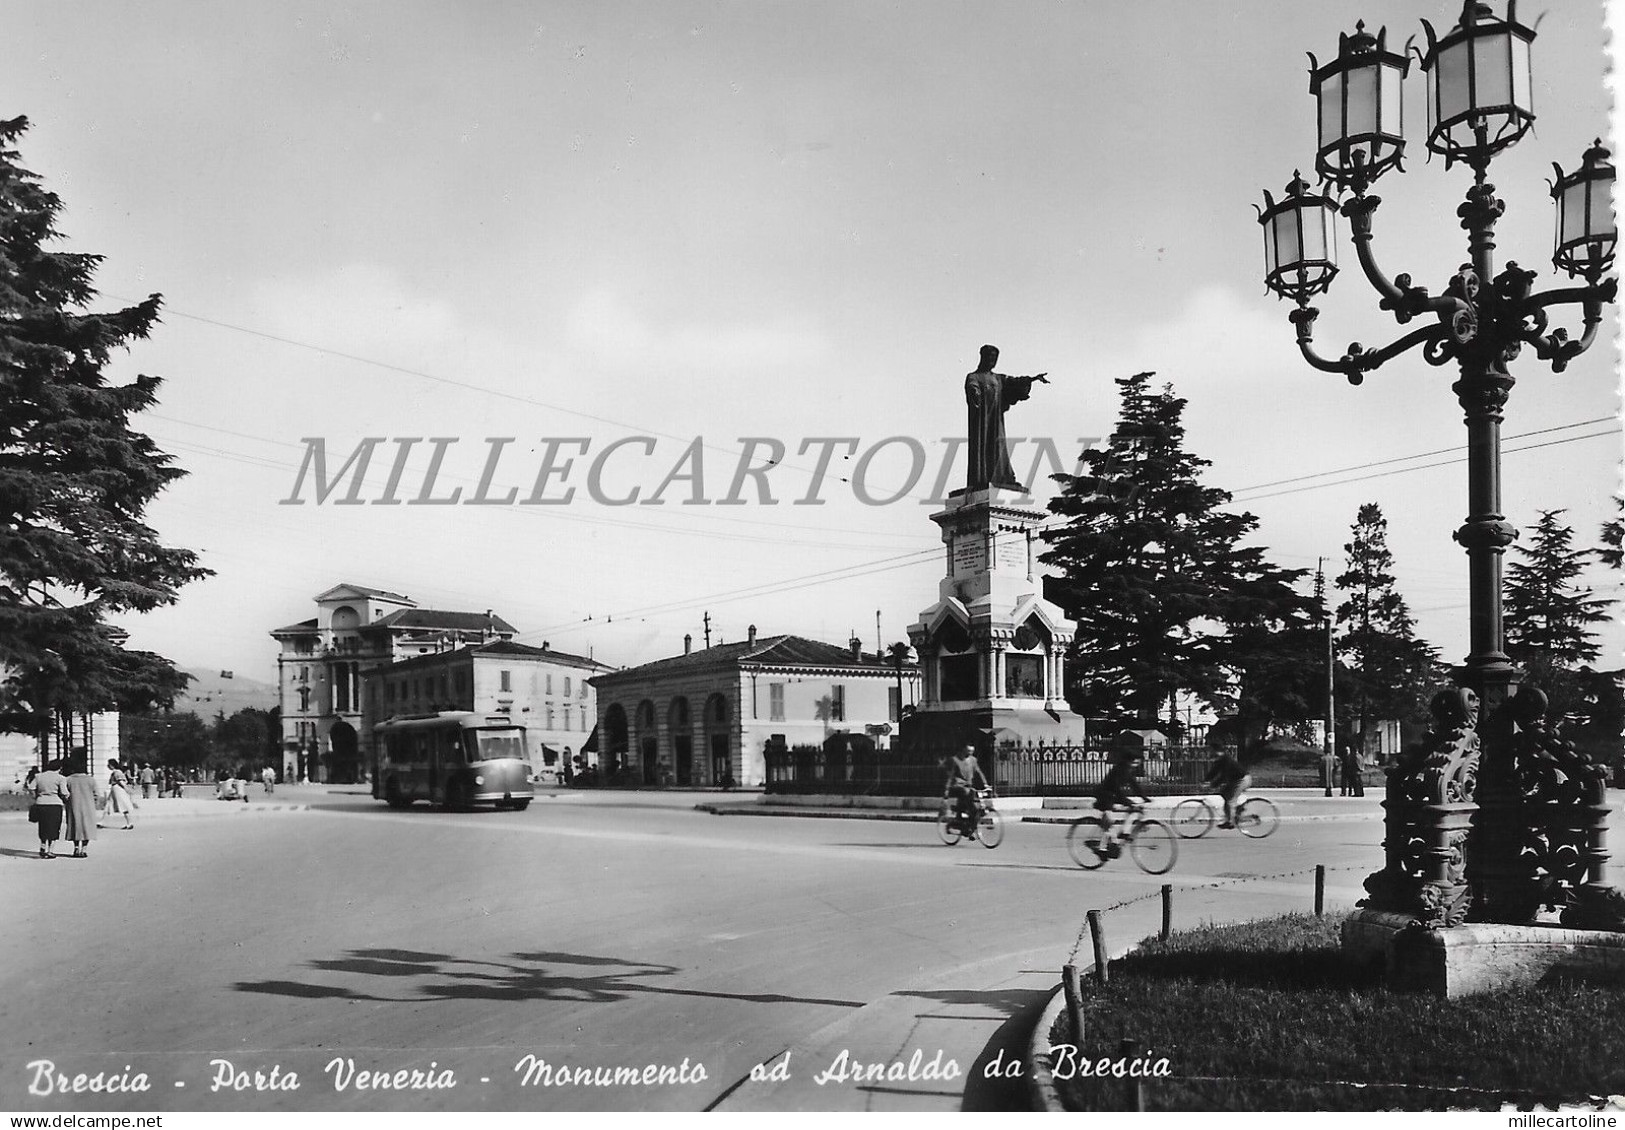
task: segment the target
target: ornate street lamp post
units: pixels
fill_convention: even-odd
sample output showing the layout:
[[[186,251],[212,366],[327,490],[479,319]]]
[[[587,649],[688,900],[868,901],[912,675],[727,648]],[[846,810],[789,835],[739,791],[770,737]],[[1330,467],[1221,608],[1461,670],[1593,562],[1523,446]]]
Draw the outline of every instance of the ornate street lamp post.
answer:
[[[1382,175],[1403,168],[1402,94],[1410,59],[1386,48],[1386,30],[1341,35],[1337,57],[1322,66],[1312,57],[1310,88],[1318,107],[1317,190],[1296,173],[1279,202],[1266,193],[1259,220],[1264,230],[1266,286],[1297,305],[1289,316],[1307,363],[1360,385],[1365,374],[1416,347],[1429,365],[1458,364],[1455,392],[1465,414],[1469,449],[1467,518],[1455,535],[1469,559],[1470,652],[1455,676],[1460,686],[1434,699],[1436,724],[1424,748],[1411,751],[1389,775],[1385,868],[1367,880],[1370,906],[1410,914],[1423,927],[1453,926],[1466,919],[1530,923],[1544,906],[1561,910],[1567,923],[1625,929],[1625,899],[1603,883],[1606,768],[1575,753],[1545,721],[1545,695],[1527,686],[1505,652],[1502,624],[1502,555],[1516,533],[1501,511],[1500,425],[1513,378],[1508,367],[1526,345],[1558,372],[1591,345],[1618,280],[1609,276],[1617,238],[1610,202],[1613,169],[1599,141],[1567,175],[1559,167],[1552,191],[1558,213],[1553,263],[1581,285],[1535,292],[1535,274],[1509,261],[1498,274],[1494,264],[1495,227],[1505,208],[1486,176],[1493,157],[1521,139],[1534,123],[1530,51],[1536,33],[1516,20],[1516,0],[1499,19],[1488,4],[1467,0],[1458,25],[1441,39],[1426,22],[1427,149],[1473,170],[1473,182],[1457,212],[1467,236],[1469,257],[1438,295],[1379,269],[1372,248],[1372,220],[1381,200],[1368,192]],[[1378,349],[1352,344],[1339,359],[1326,358],[1314,349],[1315,298],[1336,278],[1334,217],[1347,220],[1361,270],[1399,324],[1424,323]],[[1579,305],[1583,329],[1577,340],[1549,325],[1551,310]]]

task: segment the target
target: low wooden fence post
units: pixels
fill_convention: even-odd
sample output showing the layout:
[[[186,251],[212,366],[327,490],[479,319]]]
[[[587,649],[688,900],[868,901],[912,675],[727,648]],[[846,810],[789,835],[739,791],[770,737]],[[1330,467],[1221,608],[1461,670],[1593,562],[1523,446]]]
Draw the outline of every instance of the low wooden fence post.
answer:
[[[1069,963],[1062,967],[1062,977],[1066,1008],[1072,1028],[1072,1042],[1081,1052],[1084,1036],[1084,1022],[1082,998],[1081,973],[1075,964]]]
[[[1317,865],[1315,869],[1314,910],[1316,917],[1324,917],[1325,893],[1325,885],[1326,869],[1325,865]]]
[[[1146,1084],[1143,1076],[1134,1076],[1129,1082],[1126,1109],[1136,1112],[1146,1112]],[[1123,1038],[1118,1051],[1120,1061],[1128,1062],[1138,1057],[1139,1050],[1139,1041],[1129,1038]]]
[[[1108,980],[1108,957],[1101,910],[1089,910],[1087,916],[1093,949],[1095,978],[1097,984],[1106,984]]]
[[[1171,937],[1172,917],[1172,884],[1164,884],[1161,889],[1161,898],[1162,912],[1160,938],[1165,942]]]

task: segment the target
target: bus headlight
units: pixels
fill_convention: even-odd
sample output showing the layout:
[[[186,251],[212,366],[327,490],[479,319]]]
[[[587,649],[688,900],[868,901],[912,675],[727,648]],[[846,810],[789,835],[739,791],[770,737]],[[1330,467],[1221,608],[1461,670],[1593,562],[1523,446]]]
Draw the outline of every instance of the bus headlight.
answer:
[[[484,780],[483,775],[476,775],[473,782],[477,785],[484,785]]]

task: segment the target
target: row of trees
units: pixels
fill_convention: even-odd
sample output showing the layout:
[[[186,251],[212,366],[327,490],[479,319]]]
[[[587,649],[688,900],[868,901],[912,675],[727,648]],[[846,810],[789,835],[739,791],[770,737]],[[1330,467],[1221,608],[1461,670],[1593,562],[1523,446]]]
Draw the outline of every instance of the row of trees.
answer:
[[[125,634],[109,621],[118,614],[145,611],[175,602],[180,586],[209,574],[191,551],[166,546],[142,518],[149,502],[184,473],[145,435],[131,427],[131,418],[155,404],[160,379],[143,375],[123,384],[110,384],[104,373],[116,352],[147,336],[159,317],[160,297],[108,313],[87,312],[97,296],[92,284],[100,256],[52,250],[61,200],[20,164],[13,146],[28,125],[20,118],[0,122],[0,652],[0,730],[47,736],[74,715],[115,709],[130,711],[168,705],[188,679],[161,655],[124,649]]]
[[[126,763],[167,765],[182,769],[200,768],[208,771],[268,765],[281,770],[279,712],[246,707],[227,717],[222,711],[209,721],[192,712],[125,714],[121,719],[121,754]]]
[[[1045,562],[1057,568],[1046,593],[1080,624],[1069,660],[1068,702],[1081,714],[1141,725],[1179,725],[1178,697],[1189,694],[1236,718],[1244,744],[1258,740],[1272,721],[1320,718],[1325,707],[1326,619],[1337,625],[1335,681],[1340,726],[1367,732],[1376,718],[1422,719],[1430,693],[1449,679],[1436,650],[1417,637],[1410,609],[1397,588],[1385,517],[1375,502],[1360,507],[1344,547],[1345,567],[1332,582],[1342,599],[1329,596],[1323,575],[1306,591],[1309,570],[1284,569],[1267,560],[1265,549],[1243,544],[1258,528],[1255,515],[1227,511],[1232,496],[1201,481],[1209,462],[1185,450],[1185,402],[1167,386],[1153,391],[1150,372],[1119,379],[1121,406],[1117,429],[1104,447],[1084,453],[1085,474],[1055,476],[1061,490],[1050,506],[1059,521],[1046,532]],[[1617,517],[1604,528],[1599,549],[1578,548],[1559,511],[1543,512],[1506,572],[1505,617],[1508,651],[1553,697],[1554,708],[1619,739],[1620,695],[1611,677],[1589,669],[1598,654],[1594,628],[1611,604],[1581,586],[1578,578],[1592,557],[1619,569],[1623,521]]]

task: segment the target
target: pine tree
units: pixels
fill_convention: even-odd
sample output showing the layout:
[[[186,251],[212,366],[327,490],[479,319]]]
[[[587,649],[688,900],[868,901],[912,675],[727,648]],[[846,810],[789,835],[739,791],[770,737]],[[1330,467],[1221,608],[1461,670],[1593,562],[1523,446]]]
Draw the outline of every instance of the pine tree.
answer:
[[[1607,567],[1617,573],[1625,568],[1625,495],[1614,495],[1616,514],[1601,527],[1601,544],[1595,551],[1597,558]]]
[[[1361,734],[1369,734],[1374,718],[1406,719],[1419,715],[1439,680],[1437,652],[1415,637],[1415,627],[1406,602],[1395,586],[1392,554],[1386,543],[1387,522],[1377,503],[1360,506],[1349,543],[1345,543],[1346,569],[1333,582],[1349,596],[1336,610],[1336,622],[1348,627],[1336,644],[1339,655],[1346,660],[1345,687],[1338,691],[1341,703],[1352,703]]]
[[[1553,713],[1561,717],[1577,707],[1582,696],[1577,676],[1579,669],[1595,660],[1601,652],[1592,626],[1605,620],[1610,601],[1595,597],[1593,591],[1578,584],[1578,578],[1597,551],[1575,548],[1572,528],[1557,521],[1563,510],[1541,511],[1536,523],[1528,529],[1530,544],[1514,546],[1519,559],[1508,564],[1504,586],[1503,619],[1507,654],[1551,699]]]
[[[155,404],[159,378],[141,375],[126,385],[110,385],[103,374],[115,351],[146,337],[159,316],[159,297],[110,313],[84,313],[97,295],[91,284],[100,256],[51,250],[61,200],[19,164],[14,144],[28,126],[25,118],[0,121],[0,666],[0,730],[42,734],[67,714],[165,703],[184,687],[184,678],[161,656],[122,650],[123,635],[106,620],[116,613],[147,610],[174,602],[180,585],[208,574],[191,551],[164,546],[142,519],[149,501],[183,473],[147,436],[130,428],[130,417]]]
[[[1211,703],[1227,701],[1239,672],[1265,666],[1283,626],[1301,622],[1309,602],[1292,588],[1303,572],[1278,569],[1264,560],[1264,549],[1239,545],[1258,525],[1254,515],[1223,512],[1231,495],[1199,481],[1209,462],[1185,451],[1182,417],[1186,403],[1168,388],[1149,391],[1150,372],[1117,380],[1122,401],[1118,426],[1105,448],[1082,453],[1087,474],[1055,476],[1062,489],[1049,508],[1065,521],[1044,534],[1051,547],[1042,559],[1060,570],[1045,590],[1079,625],[1069,660],[1069,702],[1081,713],[1152,725],[1177,692],[1189,692]]]

